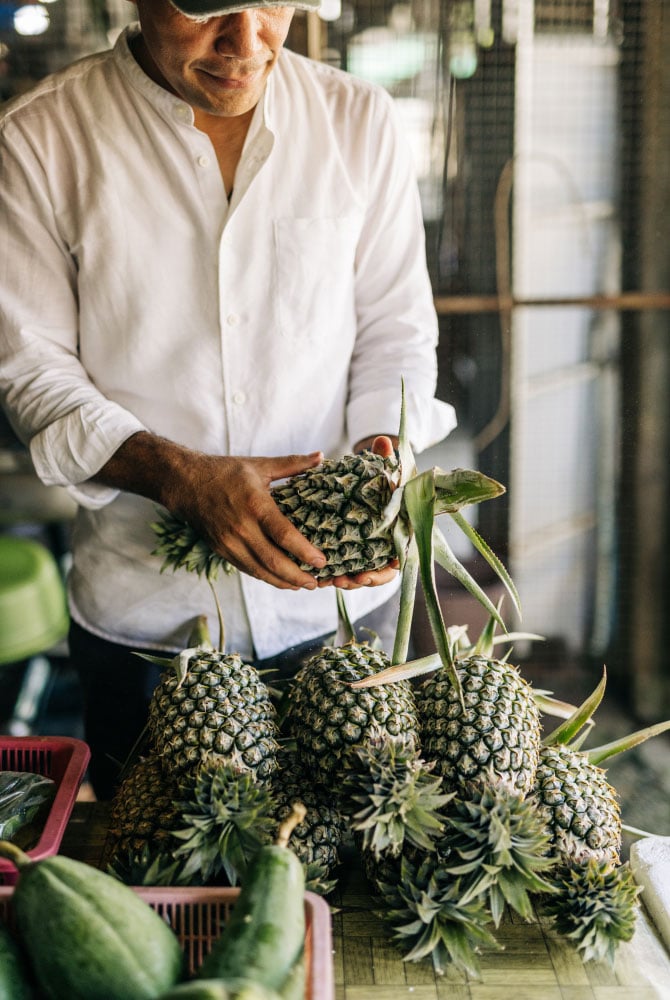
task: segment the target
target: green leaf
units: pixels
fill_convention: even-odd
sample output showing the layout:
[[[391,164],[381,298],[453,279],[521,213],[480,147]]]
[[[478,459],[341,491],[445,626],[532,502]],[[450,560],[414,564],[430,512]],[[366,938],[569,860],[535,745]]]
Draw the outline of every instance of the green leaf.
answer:
[[[513,603],[518,615],[521,616],[521,609],[519,596],[511,577],[501,560],[498,558],[478,532],[468,522],[460,512],[449,514],[476,549],[483,557],[504,585]]]
[[[506,492],[504,486],[479,471],[459,468],[448,471],[437,468],[433,469],[436,497],[434,509],[436,515],[446,513],[453,514],[459,511],[464,507],[495,498]]]
[[[606,669],[603,667],[603,677],[594,691],[572,714],[569,718],[544,738],[542,742],[544,746],[568,745],[591,719],[599,705],[605,692],[606,680]]]
[[[400,486],[403,486],[409,479],[414,477],[417,471],[416,464],[407,432],[406,420],[405,389],[404,379],[401,379],[401,412],[400,416],[398,453],[401,467],[401,473]]]
[[[419,557],[416,540],[413,536],[406,553],[404,563],[401,570],[401,583],[399,616],[395,634],[392,660],[393,664],[403,663],[407,660],[411,631],[419,569]]]
[[[334,642],[336,646],[343,646],[348,642],[355,641],[356,637],[355,630],[350,618],[343,593],[340,588],[335,588],[338,617],[338,627]]]
[[[435,558],[438,564],[448,572],[484,607],[500,626],[504,629],[505,625],[497,609],[488,596],[453,553],[440,529],[435,524],[433,532],[433,542]]]
[[[391,666],[350,684],[352,689],[360,689],[398,681],[424,675],[439,669],[443,665],[440,656],[436,653],[405,663]]]
[[[590,763],[598,765],[608,758],[637,746],[649,739],[666,732],[670,727],[670,720],[651,726],[606,744],[585,751]]]
[[[419,560],[419,568],[428,619],[440,658],[462,702],[462,692],[438,599],[434,572],[433,529],[435,494],[434,469],[412,478],[404,487],[404,503],[416,538]]]

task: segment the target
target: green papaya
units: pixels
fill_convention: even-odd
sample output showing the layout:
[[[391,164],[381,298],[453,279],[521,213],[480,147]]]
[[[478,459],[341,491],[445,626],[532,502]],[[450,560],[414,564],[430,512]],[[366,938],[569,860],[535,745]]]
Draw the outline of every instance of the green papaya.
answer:
[[[281,996],[274,991],[247,979],[199,979],[177,985],[166,993],[161,995],[157,1000],[281,1000]]]
[[[11,900],[19,936],[40,988],[48,1000],[151,1000],[177,982],[182,976],[184,960],[179,940],[170,926],[130,888],[109,875],[82,862],[59,855],[33,861],[15,845],[0,840],[0,855],[9,858],[20,872]]]
[[[276,843],[261,848],[249,865],[228,921],[198,971],[198,977],[205,979],[249,978],[282,994],[283,986],[293,982],[295,965],[302,959],[305,933],[304,892],[304,868],[296,855],[288,846],[288,840],[294,827],[305,815],[304,805],[297,804],[288,819],[282,824]]]
[[[31,1000],[33,993],[25,960],[17,942],[9,930],[4,924],[0,923],[0,1000]]]

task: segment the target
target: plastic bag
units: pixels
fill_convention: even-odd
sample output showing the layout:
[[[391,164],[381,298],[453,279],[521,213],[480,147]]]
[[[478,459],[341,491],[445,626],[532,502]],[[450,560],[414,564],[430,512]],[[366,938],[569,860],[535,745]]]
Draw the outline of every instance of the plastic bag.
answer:
[[[56,787],[53,780],[42,775],[29,772],[0,771],[0,839],[13,841],[24,849],[39,838],[39,833],[55,795]]]

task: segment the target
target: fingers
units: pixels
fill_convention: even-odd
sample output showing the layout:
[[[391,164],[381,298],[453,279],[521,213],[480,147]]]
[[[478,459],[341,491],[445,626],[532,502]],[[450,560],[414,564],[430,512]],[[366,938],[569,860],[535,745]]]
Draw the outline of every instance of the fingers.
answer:
[[[326,561],[325,556],[309,543],[279,511],[268,496],[261,514],[248,516],[238,522],[233,529],[221,534],[216,547],[230,562],[243,572],[281,589],[315,589],[318,583],[313,576],[299,567],[286,553],[291,552],[301,562],[320,568]]]
[[[268,484],[273,481],[295,475],[319,465],[323,460],[323,452],[318,451],[305,455],[294,455],[262,460],[266,463]]]
[[[399,564],[397,558],[380,570],[372,571],[367,571],[351,576],[341,576],[330,578],[329,583],[344,590],[350,590],[359,589],[362,587],[374,587],[383,585],[392,581],[395,577],[398,571]]]
[[[394,443],[391,437],[384,435],[380,435],[374,438],[371,448],[372,452],[382,457],[389,458],[394,455]]]

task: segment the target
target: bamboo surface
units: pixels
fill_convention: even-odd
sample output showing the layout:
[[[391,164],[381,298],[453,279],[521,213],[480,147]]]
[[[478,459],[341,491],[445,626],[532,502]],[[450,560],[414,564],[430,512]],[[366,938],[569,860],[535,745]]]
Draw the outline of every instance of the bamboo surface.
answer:
[[[481,955],[481,978],[478,982],[454,971],[438,977],[429,960],[407,964],[391,940],[387,928],[375,914],[368,887],[354,854],[347,859],[337,891],[331,896],[335,1000],[670,1000],[670,957],[642,907],[632,942],[620,944],[613,970],[606,963],[584,963],[569,942],[557,935],[540,915],[532,923],[506,918],[495,936],[504,950]],[[60,848],[62,853],[97,865],[104,840],[108,804],[77,802]],[[317,988],[315,999],[322,1000]]]

